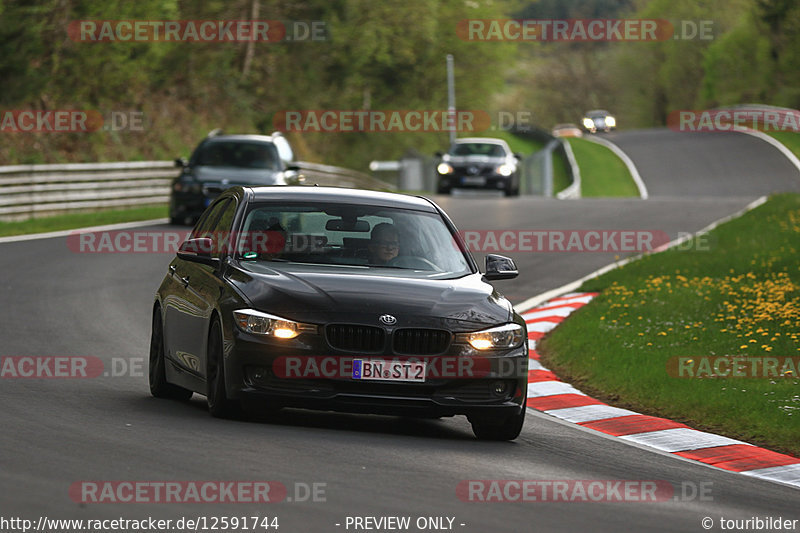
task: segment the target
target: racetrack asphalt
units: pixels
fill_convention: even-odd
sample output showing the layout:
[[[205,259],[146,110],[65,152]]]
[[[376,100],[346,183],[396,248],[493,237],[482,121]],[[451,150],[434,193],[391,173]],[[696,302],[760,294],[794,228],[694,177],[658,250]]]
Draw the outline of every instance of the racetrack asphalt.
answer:
[[[223,421],[208,416],[202,396],[184,404],[149,397],[146,368],[152,298],[171,258],[169,254],[83,254],[72,251],[64,237],[0,244],[2,356],[96,356],[111,370],[114,364],[143,364],[141,372],[87,379],[0,379],[3,406],[0,410],[0,500],[3,516],[65,518],[277,516],[283,533],[345,531],[347,516],[454,516],[454,530],[467,532],[502,531],[700,531],[703,517],[712,517],[718,532],[720,519],[763,517],[800,518],[800,490],[709,468],[625,443],[540,414],[530,414],[520,437],[512,443],[476,442],[465,419],[421,420],[289,410],[273,422]],[[653,198],[560,201],[537,198],[435,197],[462,230],[656,229],[674,237],[683,232],[693,232],[770,192],[799,189],[800,175],[774,148],[745,135],[688,134],[659,130],[609,135],[636,162]],[[287,486],[296,501],[295,484],[325,483],[325,500],[268,504],[93,504],[79,503],[70,498],[69,487],[82,480],[276,480]],[[489,503],[462,500],[456,490],[464,480],[657,480],[669,483],[685,496],[666,502],[563,502]],[[580,277],[614,260],[618,253],[513,252],[521,277],[495,285],[515,303]]]

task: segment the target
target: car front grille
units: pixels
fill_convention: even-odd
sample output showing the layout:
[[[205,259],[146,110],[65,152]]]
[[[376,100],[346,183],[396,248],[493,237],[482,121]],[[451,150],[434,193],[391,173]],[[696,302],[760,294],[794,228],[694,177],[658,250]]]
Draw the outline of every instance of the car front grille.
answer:
[[[454,174],[462,176],[484,176],[492,174],[497,165],[480,165],[475,164],[471,165],[454,165]]]
[[[393,337],[393,349],[394,353],[406,355],[436,355],[444,352],[449,348],[451,336],[449,332],[444,330],[411,328],[409,329],[400,329],[394,332]]]
[[[334,348],[340,350],[349,350],[361,352],[382,352],[385,344],[385,331],[379,327],[360,325],[338,324],[332,324],[327,326],[325,330],[328,343]]]

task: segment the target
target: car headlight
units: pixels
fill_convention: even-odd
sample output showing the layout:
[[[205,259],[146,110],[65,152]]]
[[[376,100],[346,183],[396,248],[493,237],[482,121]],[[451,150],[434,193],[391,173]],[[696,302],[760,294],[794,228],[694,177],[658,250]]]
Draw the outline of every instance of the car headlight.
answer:
[[[270,336],[283,339],[292,339],[305,332],[317,333],[317,325],[300,323],[251,309],[235,310],[234,312],[235,322],[241,330],[251,334]]]
[[[616,122],[614,117],[612,116],[607,116],[605,120],[607,127],[614,127],[616,126]]]
[[[446,163],[440,163],[437,167],[437,172],[440,174],[444,175],[453,173],[454,169],[453,168],[450,164]]]
[[[503,164],[499,166],[495,169],[496,173],[502,176],[507,177],[513,174],[514,170],[512,166],[508,164]]]
[[[523,329],[520,325],[513,323],[503,325],[480,331],[468,333],[461,333],[456,335],[456,342],[464,344],[469,344],[474,348],[480,350],[505,349],[515,348],[521,345],[523,338]]]
[[[594,128],[594,121],[590,118],[589,117],[585,117],[582,122],[584,126],[586,129],[590,129]]]

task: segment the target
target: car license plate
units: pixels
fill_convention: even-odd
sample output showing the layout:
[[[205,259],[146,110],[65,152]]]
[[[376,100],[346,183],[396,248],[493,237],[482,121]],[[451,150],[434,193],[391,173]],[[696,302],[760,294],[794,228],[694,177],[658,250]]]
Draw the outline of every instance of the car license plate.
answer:
[[[485,185],[486,181],[485,177],[476,176],[478,177],[462,177],[462,184],[467,185]]]
[[[398,381],[405,382],[424,382],[426,375],[426,364],[423,362],[401,361],[370,359],[372,360],[354,360],[352,370],[352,378],[362,380]]]

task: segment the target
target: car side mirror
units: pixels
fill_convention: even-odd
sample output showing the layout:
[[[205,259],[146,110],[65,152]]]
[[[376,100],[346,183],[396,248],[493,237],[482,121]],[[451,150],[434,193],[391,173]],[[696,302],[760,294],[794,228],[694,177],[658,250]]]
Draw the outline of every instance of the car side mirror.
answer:
[[[179,168],[182,168],[188,166],[188,162],[185,158],[181,157],[180,158],[176,158],[174,161],[175,166]]]
[[[434,156],[438,158],[442,158],[443,156],[443,152],[439,151],[438,151],[434,153]]]
[[[484,277],[488,280],[500,280],[516,278],[519,274],[516,266],[513,260],[504,256],[493,254],[487,254],[485,261],[485,272]]]
[[[516,159],[520,160],[524,159],[523,158],[522,154],[514,152],[513,155]]]
[[[181,259],[202,264],[210,265],[215,267],[219,265],[220,259],[213,256],[214,246],[214,241],[210,238],[194,238],[188,239],[181,244],[177,252],[177,256]]]
[[[301,185],[306,181],[306,176],[301,173],[301,168],[297,164],[291,163],[287,163],[285,170],[285,177],[287,185]]]

